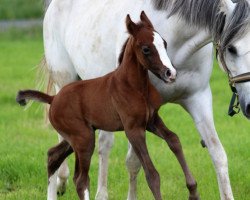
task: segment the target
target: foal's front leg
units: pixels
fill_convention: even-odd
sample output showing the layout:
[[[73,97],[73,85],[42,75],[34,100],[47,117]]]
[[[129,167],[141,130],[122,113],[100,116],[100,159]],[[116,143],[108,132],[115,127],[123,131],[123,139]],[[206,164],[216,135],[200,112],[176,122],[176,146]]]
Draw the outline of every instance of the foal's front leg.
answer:
[[[162,121],[158,114],[156,114],[152,121],[149,125],[147,129],[165,140],[173,153],[174,153],[181,166],[185,176],[186,182],[187,187],[189,191],[189,200],[197,200],[199,199],[199,195],[197,191],[197,184],[190,171],[185,159],[182,149],[181,144],[177,135],[168,129]]]
[[[146,131],[141,128],[133,128],[133,130],[125,130],[128,139],[133,148],[141,163],[143,167],[148,184],[156,200],[162,200],[161,194],[160,191],[160,179],[159,175],[152,162],[148,153],[148,152],[145,140],[145,132]]]

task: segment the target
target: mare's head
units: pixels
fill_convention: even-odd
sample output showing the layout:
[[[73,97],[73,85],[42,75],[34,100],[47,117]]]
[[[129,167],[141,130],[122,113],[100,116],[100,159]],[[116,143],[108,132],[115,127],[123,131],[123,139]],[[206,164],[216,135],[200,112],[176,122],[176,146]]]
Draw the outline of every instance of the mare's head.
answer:
[[[231,15],[230,14],[225,22],[224,28],[221,35],[219,39],[220,47],[224,58],[225,64],[230,76],[233,77],[249,72],[250,72],[250,7],[249,0],[240,0],[238,4],[234,4],[234,9]],[[235,86],[237,90],[239,97],[239,101],[243,112],[246,117],[250,119],[250,81],[245,82],[235,82]],[[222,63],[219,64],[222,66]]]
[[[176,76],[176,71],[173,66],[167,54],[167,44],[165,40],[155,31],[152,24],[144,12],[142,11],[140,16],[141,22],[137,24],[132,21],[129,15],[127,15],[126,22],[127,29],[130,36],[129,40],[132,39],[132,47],[135,53],[137,61],[145,68],[149,70],[159,78],[165,82],[171,82],[175,80]]]

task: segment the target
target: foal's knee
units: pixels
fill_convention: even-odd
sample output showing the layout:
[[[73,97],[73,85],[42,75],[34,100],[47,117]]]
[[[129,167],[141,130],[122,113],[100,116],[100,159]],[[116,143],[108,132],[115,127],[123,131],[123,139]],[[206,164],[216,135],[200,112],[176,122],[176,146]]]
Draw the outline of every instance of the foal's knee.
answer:
[[[171,151],[175,153],[175,154],[180,152],[182,148],[181,145],[179,138],[175,133],[173,133],[170,135],[169,136],[167,140],[169,147],[171,150]]]

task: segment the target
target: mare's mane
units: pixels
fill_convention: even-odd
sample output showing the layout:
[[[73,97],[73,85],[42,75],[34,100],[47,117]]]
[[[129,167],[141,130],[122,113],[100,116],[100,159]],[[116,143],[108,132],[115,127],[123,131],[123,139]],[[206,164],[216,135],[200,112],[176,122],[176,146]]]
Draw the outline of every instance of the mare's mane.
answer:
[[[227,47],[234,40],[241,37],[246,31],[250,22],[250,8],[249,4],[246,0],[242,0],[236,5],[231,17],[226,15],[222,8],[223,0],[151,0],[156,9],[161,10],[165,10],[169,13],[168,17],[173,15],[177,15],[181,18],[185,20],[188,24],[197,26],[198,27],[204,27],[212,33],[213,40],[217,43],[220,42],[221,46],[223,49]],[[229,18],[226,20],[227,16]]]

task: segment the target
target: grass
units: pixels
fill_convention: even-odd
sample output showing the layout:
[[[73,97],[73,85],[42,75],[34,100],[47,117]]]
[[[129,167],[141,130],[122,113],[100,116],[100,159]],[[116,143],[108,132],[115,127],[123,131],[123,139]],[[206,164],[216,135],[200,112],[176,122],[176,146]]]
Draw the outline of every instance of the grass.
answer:
[[[0,7],[0,20],[26,19],[37,18],[41,18],[43,15],[43,6],[44,1],[42,0],[1,0]]]
[[[17,105],[15,101],[16,92],[20,89],[35,88],[36,67],[43,55],[43,46],[41,36],[31,36],[17,33],[13,35],[2,36],[0,40],[0,103],[1,107],[0,114],[0,200],[18,200],[22,199],[29,200],[34,199],[38,200],[46,198],[47,177],[46,172],[46,153],[49,148],[57,143],[57,136],[53,130],[44,125],[42,105],[34,103],[29,109],[25,110]],[[215,123],[220,137],[228,156],[231,183],[236,200],[250,200],[250,175],[249,171],[250,161],[250,154],[249,150],[250,142],[249,135],[250,123],[240,114],[232,118],[226,115],[231,93],[227,84],[226,75],[221,72],[219,68],[215,65],[211,81],[213,95]],[[187,161],[197,181],[201,199],[215,200],[219,199],[219,195],[215,172],[207,150],[202,148],[200,144],[200,138],[189,115],[178,106],[170,104],[161,108],[160,113],[168,127],[178,133],[183,146]],[[180,200],[187,199],[188,195],[182,172],[178,163],[164,142],[148,133],[147,142],[150,154],[161,176],[161,188],[163,199]],[[110,154],[108,184],[110,200],[126,199],[128,187],[128,178],[125,163],[127,148],[127,141],[123,133],[115,133],[115,142]],[[98,161],[97,146],[96,142],[96,149],[92,159],[90,175],[91,181],[91,199],[94,199],[97,183]],[[154,199],[146,183],[143,171],[141,170],[138,181],[138,199],[149,200]],[[72,176],[74,165],[74,155],[69,160],[71,174],[68,189],[64,196],[58,199],[62,200],[77,199],[75,188],[72,181]],[[20,39],[13,37],[18,35]]]

